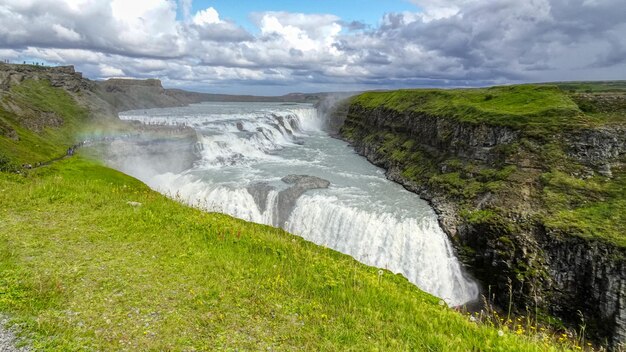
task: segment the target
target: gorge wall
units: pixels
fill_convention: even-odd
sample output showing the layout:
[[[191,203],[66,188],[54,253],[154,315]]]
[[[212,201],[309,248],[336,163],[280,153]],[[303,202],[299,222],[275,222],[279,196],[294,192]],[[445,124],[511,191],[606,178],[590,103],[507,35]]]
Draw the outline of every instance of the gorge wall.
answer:
[[[367,93],[351,101],[340,136],[352,143],[358,153],[387,170],[387,176],[431,202],[438,214],[443,228],[455,242],[458,254],[474,276],[482,282],[487,299],[505,308],[512,302],[517,311],[538,318],[556,315],[571,327],[585,326],[588,334],[615,347],[626,343],[626,246],[619,236],[605,236],[601,226],[592,225],[606,220],[616,223],[607,232],[619,233],[625,224],[619,207],[611,208],[612,202],[622,206],[623,191],[608,191],[607,184],[619,189],[624,183],[624,162],[626,151],[624,124],[600,124],[593,126],[576,122],[585,115],[575,104],[560,112],[550,110],[525,116],[494,114],[483,108],[494,100],[507,99],[506,94],[526,94],[526,91],[506,92],[486,90],[481,97],[469,97],[480,103],[464,106],[454,105],[455,96],[440,97],[440,93],[427,92],[401,97],[396,93]],[[552,94],[562,94],[539,87],[536,99],[552,99]],[[602,207],[602,201],[607,203],[604,215],[585,215],[580,209],[587,211]],[[580,225],[563,217],[572,212],[590,223]],[[511,123],[507,119],[531,120],[525,125]],[[536,124],[544,113],[549,124]],[[429,108],[442,99],[448,104]],[[559,114],[567,115],[566,119],[560,120]]]

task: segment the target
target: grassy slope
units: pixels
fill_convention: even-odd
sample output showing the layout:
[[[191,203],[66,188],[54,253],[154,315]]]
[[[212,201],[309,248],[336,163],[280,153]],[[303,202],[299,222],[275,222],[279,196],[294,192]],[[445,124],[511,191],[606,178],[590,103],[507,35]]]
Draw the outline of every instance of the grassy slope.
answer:
[[[553,138],[561,132],[573,129],[626,123],[626,110],[623,105],[624,99],[614,101],[605,94],[623,94],[624,82],[602,83],[569,83],[563,87],[567,92],[554,85],[525,85],[476,89],[442,90],[406,90],[366,93],[354,98],[353,103],[369,108],[385,107],[394,111],[420,113],[451,118],[466,122],[506,126],[523,131],[521,143],[507,146],[499,146],[504,154],[520,159],[531,158],[542,170],[542,175],[508,165],[484,165],[452,158],[435,159],[426,151],[415,148],[415,143],[408,137],[382,131],[373,131],[369,137],[382,143],[381,151],[390,159],[405,166],[401,175],[419,184],[425,183],[467,204],[463,207],[470,213],[475,207],[475,200],[487,193],[493,193],[504,199],[518,199],[521,185],[535,183],[534,177],[541,181],[540,206],[533,208],[549,227],[589,238],[600,238],[626,248],[626,167],[618,165],[613,168],[614,179],[599,176],[586,180],[569,175],[580,172],[581,166],[568,159],[560,141]],[[506,204],[502,209],[492,209],[497,213],[482,211],[474,216],[482,221],[488,216],[498,218],[497,212],[508,213],[510,204]],[[445,173],[439,173],[439,165],[447,165]],[[604,94],[598,97],[587,93],[579,94],[588,91]]]
[[[422,292],[402,277],[386,272],[379,277],[378,270],[358,263],[349,257],[313,244],[279,230],[234,219],[225,215],[209,214],[183,206],[152,191],[134,179],[80,158],[73,158],[39,170],[27,178],[5,174],[0,177],[0,249],[0,311],[10,312],[33,338],[35,347],[52,350],[74,350],[86,348],[97,350],[185,350],[241,347],[255,349],[278,347],[287,349],[420,350],[538,350],[538,345],[510,335],[499,337],[494,329],[475,325],[462,316],[438,304],[438,299]],[[137,208],[127,205],[128,201],[142,202],[143,206]]]
[[[469,322],[465,317],[440,305],[437,299],[419,290],[402,277],[360,264],[351,258],[313,244],[279,230],[189,208],[153,192],[137,180],[80,157],[74,157],[19,175],[0,172],[0,312],[9,313],[37,350],[212,350],[217,347],[255,349],[265,348],[321,350],[520,350],[524,351],[551,350],[555,347],[528,337],[518,337],[508,333],[500,337],[495,329]],[[21,127],[16,116],[0,111],[1,116],[19,132],[19,143],[0,136],[0,150],[14,163],[45,160],[62,155],[85,120],[85,112],[76,107],[70,96],[42,82],[28,82],[15,89],[23,104],[30,104],[40,110],[57,113],[66,120],[61,128],[49,128],[39,135]],[[142,202],[142,207],[132,207],[127,201]]]
[[[26,113],[21,116],[17,116],[13,113],[0,109],[0,122],[13,128],[17,133],[20,139],[18,143],[7,138],[0,137],[0,156],[12,160],[14,164],[42,162],[65,154],[66,149],[75,142],[74,138],[83,127],[87,112],[76,104],[71,96],[63,90],[54,88],[46,81],[27,81],[20,85],[14,86],[4,99],[14,105],[24,109]],[[42,113],[52,114],[60,117],[64,120],[62,128],[45,127],[41,133],[34,133],[19,123],[25,119],[37,120]]]
[[[547,83],[550,85],[555,85],[566,91],[571,92],[585,92],[589,93],[606,92],[626,92],[626,81],[622,80],[623,81],[600,81],[566,82],[559,82]]]
[[[542,195],[545,203],[549,205],[549,212],[544,218],[546,225],[550,228],[563,230],[567,233],[581,236],[587,238],[600,238],[622,247],[626,247],[626,167],[622,166],[613,170],[614,178],[609,181],[604,177],[598,176],[585,180],[581,180],[558,171],[542,174],[542,180],[545,186]]]
[[[355,98],[354,103],[370,108],[383,107],[398,111],[409,111],[434,115],[450,116],[460,120],[475,123],[487,123],[518,128],[530,129],[537,125],[542,129],[554,129],[574,123],[582,122],[580,111],[575,103],[554,86],[519,85],[515,86],[496,87],[481,89],[463,89],[447,90],[429,89],[401,90],[390,92],[375,92],[365,93]]]

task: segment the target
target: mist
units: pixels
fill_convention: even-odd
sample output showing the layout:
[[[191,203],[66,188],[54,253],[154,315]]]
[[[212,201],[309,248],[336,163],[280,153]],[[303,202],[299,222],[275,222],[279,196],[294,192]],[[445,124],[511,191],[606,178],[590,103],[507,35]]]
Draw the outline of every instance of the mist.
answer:
[[[348,113],[349,103],[351,97],[360,94],[360,92],[339,92],[335,93],[327,93],[321,97],[321,98],[315,105],[315,107],[323,125],[323,129],[332,136],[337,136],[340,129]]]

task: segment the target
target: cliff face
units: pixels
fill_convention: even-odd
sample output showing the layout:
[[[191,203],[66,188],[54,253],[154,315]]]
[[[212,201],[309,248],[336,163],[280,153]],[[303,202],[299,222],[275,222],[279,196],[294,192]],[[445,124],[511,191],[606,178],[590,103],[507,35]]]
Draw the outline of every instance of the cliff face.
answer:
[[[547,266],[549,275],[552,279],[551,286],[553,296],[550,303],[554,304],[552,310],[556,315],[566,317],[570,321],[577,318],[576,313],[580,310],[584,315],[591,327],[595,328],[600,334],[606,328],[606,333],[599,336],[610,338],[614,346],[622,344],[626,341],[626,269],[625,263],[626,250],[609,245],[600,241],[591,241],[556,233],[547,233],[541,244],[547,256]]]
[[[26,65],[4,64],[0,64],[0,90],[5,91],[9,90],[11,86],[21,83],[26,79],[33,79],[37,80],[46,79],[50,81],[52,86],[64,89],[73,92],[77,92],[81,89],[89,88],[88,80],[84,80],[81,73],[75,71],[73,66],[50,67]]]
[[[612,125],[590,130],[580,131],[567,136],[566,135],[567,155],[579,162],[592,167],[598,167],[600,172],[608,177],[612,176],[612,164],[621,157],[626,154],[626,126],[618,125]]]
[[[52,89],[58,89],[70,95],[80,106],[89,111],[89,116],[93,118],[109,120],[117,118],[113,107],[97,95],[97,86],[94,82],[84,78],[80,72],[76,72],[73,66],[47,67],[42,66],[7,64],[0,64],[0,108],[19,117],[19,123],[31,131],[40,132],[47,127],[59,127],[63,125],[63,118],[57,113],[39,103],[22,100],[23,94],[18,93],[20,89],[29,89],[47,86]]]
[[[626,342],[626,249],[621,238],[605,236],[597,231],[603,227],[592,225],[606,220],[614,223],[610,229],[618,234],[625,222],[619,208],[606,210],[608,220],[594,213],[587,219],[582,211],[612,199],[622,203],[623,193],[607,191],[610,183],[619,189],[623,183],[626,135],[624,125],[600,126],[581,126],[530,131],[515,125],[484,121],[468,121],[451,114],[430,113],[424,109],[395,109],[384,105],[364,104],[362,99],[351,104],[340,135],[352,143],[356,151],[387,170],[388,177],[429,200],[439,214],[442,227],[453,239],[460,257],[500,306],[507,307],[511,300],[519,312],[529,312],[534,315],[554,315],[575,328],[584,323],[588,332],[615,347]],[[575,221],[569,222],[565,216],[572,212],[589,222],[579,226]],[[377,99],[377,96],[368,96],[363,99]]]
[[[110,79],[105,81],[100,81],[96,83],[96,92],[101,98],[109,103],[118,111],[122,111],[138,109],[183,106],[190,103],[202,101],[191,99],[186,95],[182,94],[174,96],[169,94],[167,90],[162,87],[160,80],[154,79],[143,80],[123,79]]]

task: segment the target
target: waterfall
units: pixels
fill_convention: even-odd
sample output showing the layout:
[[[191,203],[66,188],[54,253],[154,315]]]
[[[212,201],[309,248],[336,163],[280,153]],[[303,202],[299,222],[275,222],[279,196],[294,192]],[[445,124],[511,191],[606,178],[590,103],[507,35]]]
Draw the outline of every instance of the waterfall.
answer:
[[[188,203],[206,210],[222,212],[246,220],[280,227],[313,242],[347,254],[364,263],[401,274],[418,287],[445,300],[449,305],[460,305],[478,297],[477,285],[465,277],[448,239],[438,224],[436,214],[423,200],[384,178],[384,174],[357,155],[343,142],[332,139],[320,131],[321,123],[314,108],[309,105],[250,104],[236,103],[206,103],[183,108],[159,109],[126,113],[122,118],[147,124],[185,126],[193,128],[198,132],[197,160],[192,168],[180,173],[168,172],[141,178],[151,187],[165,193],[180,196]]]
[[[476,287],[468,282],[463,276],[460,265],[453,252],[447,237],[440,227],[434,214],[420,219],[412,218],[398,218],[392,214],[363,211],[342,205],[333,198],[319,195],[313,196],[304,196],[300,198],[287,226],[288,231],[298,234],[311,241],[350,255],[363,263],[387,269],[395,273],[401,273],[411,282],[426,291],[446,300],[449,304],[456,305],[470,301],[476,297]]]

